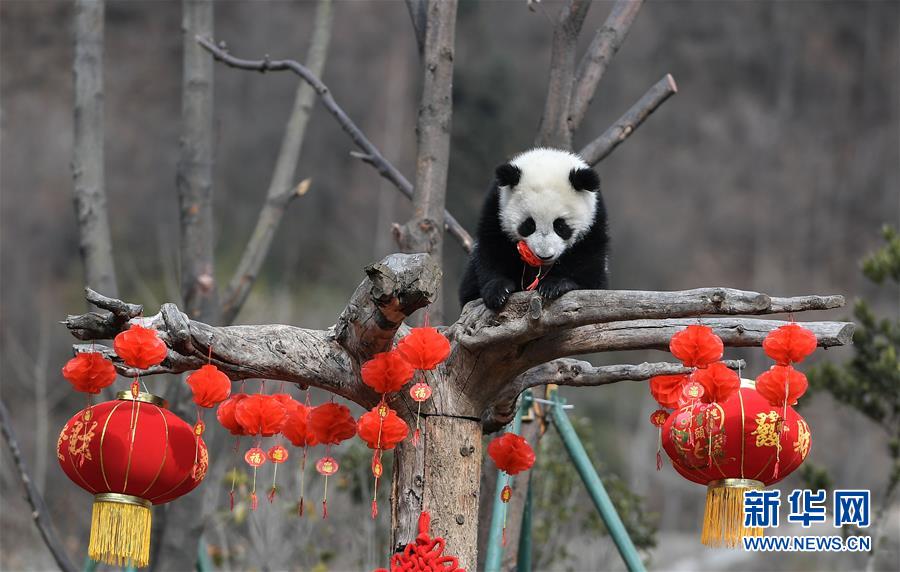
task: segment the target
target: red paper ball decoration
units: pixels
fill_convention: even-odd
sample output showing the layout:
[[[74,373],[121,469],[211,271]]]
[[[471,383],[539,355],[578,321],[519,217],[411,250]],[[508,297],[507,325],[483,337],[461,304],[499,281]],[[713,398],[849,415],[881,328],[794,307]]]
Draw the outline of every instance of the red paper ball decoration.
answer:
[[[308,425],[307,421],[310,408],[304,404],[295,401],[295,404],[287,413],[281,432],[294,446],[301,447],[314,444],[308,442]]]
[[[119,392],[116,400],[102,403],[83,410],[69,420],[60,434],[57,445],[57,455],[61,468],[73,482],[95,496],[89,550],[92,559],[115,565],[147,566],[149,559],[151,516],[150,507],[171,501],[190,492],[204,479],[208,466],[208,454],[204,442],[191,426],[167,410],[165,402],[161,398],[145,393],[133,397],[130,392]]]
[[[228,398],[231,392],[231,379],[214,365],[209,364],[203,366],[198,370],[189,375],[186,381],[191,388],[193,395],[193,401],[200,407],[210,408],[223,401]]]
[[[245,435],[258,435],[264,437],[272,436],[280,432],[286,416],[286,409],[282,402],[270,395],[258,394],[253,394],[237,403],[235,411],[235,419],[243,429]]]
[[[118,334],[114,339],[114,349],[116,353],[127,365],[140,369],[147,369],[162,362],[166,358],[167,352],[166,347],[154,329],[145,328],[138,324],[132,324],[129,329]]]
[[[239,402],[249,397],[246,393],[238,393],[232,395],[220,404],[217,410],[217,418],[220,424],[233,435],[238,436],[247,434],[244,429],[235,418],[236,408]]]
[[[451,349],[448,339],[435,328],[431,327],[418,327],[411,330],[398,344],[396,350],[413,368],[421,370],[432,370],[449,356]]]
[[[284,406],[287,412],[289,412],[301,404],[295,400],[292,396],[286,393],[276,393],[271,396]]]
[[[364,363],[361,369],[362,381],[377,392],[383,394],[397,391],[413,378],[415,372],[412,366],[396,351],[389,351],[376,354],[373,358]]]
[[[690,325],[686,329],[674,334],[670,342],[670,352],[687,367],[704,367],[721,359],[724,352],[724,345],[721,339],[709,327],[701,325]]]
[[[712,402],[724,402],[740,388],[740,379],[737,373],[729,368],[721,362],[714,362],[706,368],[696,370],[692,375],[692,379],[702,385],[704,389],[702,400],[707,403]]]
[[[335,445],[354,436],[357,429],[356,422],[346,406],[336,403],[326,403],[313,408],[309,413],[307,421],[310,432],[317,442],[326,445]]]
[[[379,411],[380,405],[362,415],[357,423],[359,437],[372,449],[391,450],[408,436],[409,428],[405,421],[399,417],[395,411],[385,406],[387,413],[382,421]]]
[[[116,371],[113,363],[98,352],[80,353],[68,361],[62,369],[62,374],[72,385],[78,391],[86,393],[97,394],[104,388],[112,384],[116,378]]]
[[[683,387],[689,378],[689,374],[680,374],[676,375],[661,375],[650,378],[649,382],[651,394],[658,403],[663,407],[673,409],[678,407],[679,398],[681,397]]]
[[[817,339],[813,332],[795,323],[791,323],[780,327],[769,333],[763,341],[763,348],[766,354],[780,365],[787,365],[801,362],[808,356],[814,352],[817,346]]]
[[[532,448],[524,438],[513,433],[506,433],[503,435],[495,438],[489,443],[488,453],[498,468],[510,475],[514,475],[531,468],[535,461],[535,454]]]
[[[808,389],[808,381],[806,375],[790,366],[775,365],[758,377],[756,381],[756,391],[773,405],[780,405],[786,403],[790,405],[795,405],[797,401]]]

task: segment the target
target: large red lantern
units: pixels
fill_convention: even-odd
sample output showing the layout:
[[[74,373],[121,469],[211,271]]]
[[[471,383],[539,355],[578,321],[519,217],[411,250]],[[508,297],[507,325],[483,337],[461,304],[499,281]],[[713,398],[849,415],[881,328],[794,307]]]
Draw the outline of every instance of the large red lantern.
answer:
[[[737,547],[744,536],[761,536],[763,528],[744,528],[743,502],[744,492],[751,489],[761,489],[782,479],[802,464],[809,452],[811,437],[809,427],[803,418],[791,408],[774,407],[756,391],[753,381],[744,379],[739,390],[723,402],[706,404],[696,402],[686,405],[672,413],[666,421],[662,431],[663,446],[676,471],[685,478],[708,487],[702,541],[705,545]]]
[[[112,565],[145,567],[149,561],[151,525],[151,506],[166,503],[190,492],[204,479],[208,466],[208,454],[203,440],[190,425],[166,409],[166,402],[159,397],[146,393],[119,392],[116,400],[88,407],[71,418],[60,433],[57,446],[57,457],[64,472],[76,484],[94,495],[89,557]]]

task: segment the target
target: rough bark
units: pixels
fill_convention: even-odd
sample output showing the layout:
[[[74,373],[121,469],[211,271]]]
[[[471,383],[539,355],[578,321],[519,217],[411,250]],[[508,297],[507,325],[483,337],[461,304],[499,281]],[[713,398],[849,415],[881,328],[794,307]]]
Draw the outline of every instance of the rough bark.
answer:
[[[104,16],[105,4],[103,0],[76,0],[75,5],[74,32],[75,55],[73,67],[75,92],[74,109],[74,135],[72,169],[74,182],[73,195],[79,234],[79,246],[83,264],[85,284],[114,296],[118,294],[107,209],[104,168],[104,103],[103,80],[104,40]]]

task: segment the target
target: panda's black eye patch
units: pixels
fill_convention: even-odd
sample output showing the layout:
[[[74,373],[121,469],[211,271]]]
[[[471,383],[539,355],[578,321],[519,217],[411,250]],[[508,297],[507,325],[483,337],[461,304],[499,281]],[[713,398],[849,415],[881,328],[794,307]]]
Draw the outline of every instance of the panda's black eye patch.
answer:
[[[572,236],[573,232],[572,228],[571,228],[563,218],[557,218],[553,224],[554,230],[558,236],[564,240],[568,240]]]
[[[536,229],[536,225],[533,218],[529,217],[518,226],[518,232],[521,236],[526,237],[534,233]]]

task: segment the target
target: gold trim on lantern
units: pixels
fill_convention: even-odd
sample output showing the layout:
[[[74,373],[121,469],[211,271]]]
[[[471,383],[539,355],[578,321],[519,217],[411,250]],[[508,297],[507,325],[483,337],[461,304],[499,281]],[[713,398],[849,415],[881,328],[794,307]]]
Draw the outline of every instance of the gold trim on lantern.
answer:
[[[136,496],[119,493],[102,493],[94,496],[94,500],[97,502],[107,502],[138,505],[149,509],[152,505],[150,501]]]
[[[139,392],[137,396],[133,397],[130,391],[121,391],[116,393],[116,400],[130,400],[147,403],[166,409],[168,408],[168,404],[166,400],[161,397],[155,395],[147,392]]]
[[[760,489],[765,487],[764,483],[758,480],[743,478],[728,478],[714,481],[707,484],[708,488],[717,488],[724,487],[737,488]]]

